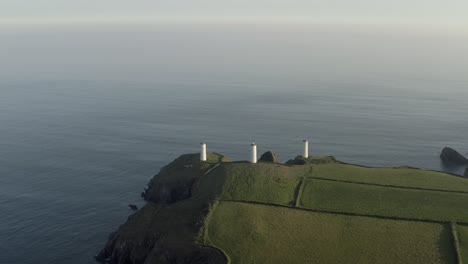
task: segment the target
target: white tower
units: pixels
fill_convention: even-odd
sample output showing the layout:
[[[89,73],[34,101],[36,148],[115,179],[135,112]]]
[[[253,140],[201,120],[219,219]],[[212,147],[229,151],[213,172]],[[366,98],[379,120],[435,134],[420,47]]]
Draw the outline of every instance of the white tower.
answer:
[[[251,163],[255,163],[253,164],[257,163],[257,145],[254,143],[252,143],[251,146]]]
[[[200,158],[201,161],[206,161],[207,159],[207,157],[206,144],[202,142],[200,145],[201,145]]]
[[[309,141],[307,140],[303,140],[304,144],[304,151],[303,156],[304,158],[308,158],[309,156]]]

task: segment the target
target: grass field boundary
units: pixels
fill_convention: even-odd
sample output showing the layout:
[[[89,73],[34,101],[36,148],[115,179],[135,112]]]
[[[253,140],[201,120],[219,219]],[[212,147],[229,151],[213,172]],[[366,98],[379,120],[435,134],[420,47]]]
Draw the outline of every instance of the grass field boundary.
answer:
[[[300,207],[300,202],[302,195],[303,189],[304,187],[305,177],[301,177],[301,179],[298,185],[298,188],[296,188],[297,190],[295,192],[295,201],[294,206],[296,207]]]
[[[209,205],[209,209],[207,214],[204,220],[203,228],[201,231],[202,239],[202,243],[205,244],[209,245],[210,243],[212,246],[212,243],[209,237],[208,230],[209,222],[214,210],[215,210],[219,203],[219,200],[214,200],[214,202]]]
[[[468,191],[443,190],[439,189],[424,188],[418,187],[410,187],[406,186],[392,185],[373,183],[362,182],[356,181],[340,180],[327,178],[312,176],[308,177],[307,178],[307,179],[311,179],[327,181],[346,183],[355,184],[374,186],[393,188],[403,189],[418,190],[423,191],[440,192],[451,193],[468,194]]]
[[[267,206],[277,207],[295,210],[307,211],[312,212],[328,214],[343,215],[350,216],[363,217],[367,217],[380,219],[387,220],[408,221],[413,222],[422,222],[426,223],[443,224],[448,225],[452,222],[448,220],[446,221],[440,220],[426,219],[412,218],[398,217],[386,216],[371,214],[363,214],[348,212],[344,212],[328,210],[307,208],[301,207],[297,207],[285,205],[269,203],[253,201],[243,200],[236,200],[220,199],[219,202],[227,202],[240,203],[253,204]],[[462,222],[456,222],[464,225],[468,225],[468,223]]]
[[[460,244],[459,240],[457,227],[457,223],[453,222],[450,223],[451,235],[451,239],[453,243],[454,248],[456,253],[456,262],[459,264],[463,264],[463,260],[462,260]]]
[[[267,162],[263,161],[258,161],[257,165],[258,164],[264,164],[275,165],[287,168],[290,168],[295,166],[297,165],[290,165],[282,163]],[[251,161],[243,160],[239,161],[232,161],[224,162],[222,163],[233,164],[249,164],[255,166],[255,164],[252,164]]]
[[[458,174],[442,171],[432,170],[428,169],[424,169],[410,166],[390,167],[374,167],[363,165],[356,164],[344,162],[342,161],[337,161],[337,163],[345,165],[349,165],[363,168],[374,169],[405,169],[403,168],[417,170],[421,171],[434,172],[444,174],[446,174],[450,176],[454,176],[460,178],[464,178],[462,179],[468,180],[468,178],[464,176]]]
[[[206,175],[210,173],[215,169],[221,165],[222,163],[223,162],[218,162],[220,163],[217,163],[209,169],[204,173],[202,174],[205,175]]]
[[[209,207],[209,211],[204,220],[203,226],[201,231],[202,241],[201,241],[203,245],[202,246],[214,248],[222,252],[227,261],[226,262],[227,264],[231,264],[232,263],[230,258],[228,254],[221,248],[216,246],[211,240],[209,236],[209,225],[211,217],[213,213],[216,209],[219,204],[219,200],[214,200],[214,201]]]

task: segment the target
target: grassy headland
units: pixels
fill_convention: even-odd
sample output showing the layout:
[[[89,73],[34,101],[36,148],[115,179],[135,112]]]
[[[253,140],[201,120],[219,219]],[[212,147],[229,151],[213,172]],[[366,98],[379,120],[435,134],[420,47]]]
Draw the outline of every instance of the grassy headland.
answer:
[[[161,261],[161,247],[170,248],[182,263],[217,263],[221,262],[242,263],[455,263],[468,262],[468,211],[468,179],[443,173],[404,167],[400,168],[370,168],[341,163],[330,157],[297,158],[290,164],[299,163],[303,165],[288,165],[269,163],[228,162],[226,158],[218,154],[210,154],[208,162],[199,162],[197,154],[183,156],[164,168],[151,182],[145,197],[149,204],[130,218],[128,223],[121,227],[106,248],[102,257],[118,256],[121,245],[128,245],[128,240],[139,242],[138,237],[152,233],[154,242],[143,259],[147,262],[155,260]],[[122,253],[132,256],[145,249],[134,246]],[[168,256],[162,263],[175,263]],[[129,230],[139,230],[138,234],[131,234]]]

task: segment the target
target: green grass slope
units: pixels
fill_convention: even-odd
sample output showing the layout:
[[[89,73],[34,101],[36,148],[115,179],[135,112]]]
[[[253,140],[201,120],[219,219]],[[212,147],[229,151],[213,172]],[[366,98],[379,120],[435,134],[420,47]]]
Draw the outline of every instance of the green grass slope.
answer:
[[[232,200],[241,200],[280,204],[283,205],[293,205],[295,202],[295,195],[301,181],[301,171],[296,170],[283,166],[260,163],[253,166],[250,164],[233,164],[228,167],[226,172],[228,176],[224,186],[224,191],[221,199]]]
[[[446,225],[439,224],[391,220],[330,214],[324,214],[280,207],[234,202],[220,202],[210,218],[207,234],[209,243],[224,250],[231,259],[232,263],[455,263],[454,254],[450,239],[450,232]]]
[[[223,163],[201,179],[198,185],[197,195],[202,195],[215,189],[219,191],[218,198],[225,200],[234,200],[270,203],[282,205],[291,205],[295,204],[297,193],[304,175],[304,168],[298,167],[288,167],[283,165],[263,163],[259,163],[254,165],[247,163]]]

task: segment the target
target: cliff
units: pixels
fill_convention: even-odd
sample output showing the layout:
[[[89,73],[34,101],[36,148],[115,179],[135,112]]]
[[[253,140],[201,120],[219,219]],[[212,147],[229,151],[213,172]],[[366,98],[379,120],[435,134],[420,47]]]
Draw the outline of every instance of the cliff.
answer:
[[[192,198],[195,185],[202,175],[225,159],[222,155],[212,154],[207,162],[200,163],[197,154],[183,155],[161,169],[160,173],[151,180],[146,190],[142,195],[148,203],[137,212],[129,217],[126,223],[115,232],[111,234],[107,243],[95,258],[99,261],[105,263],[125,264],[156,263],[226,263],[226,256],[216,248],[199,244],[196,240],[200,229],[202,228],[204,219],[209,211],[210,202],[214,196],[209,193]]]

